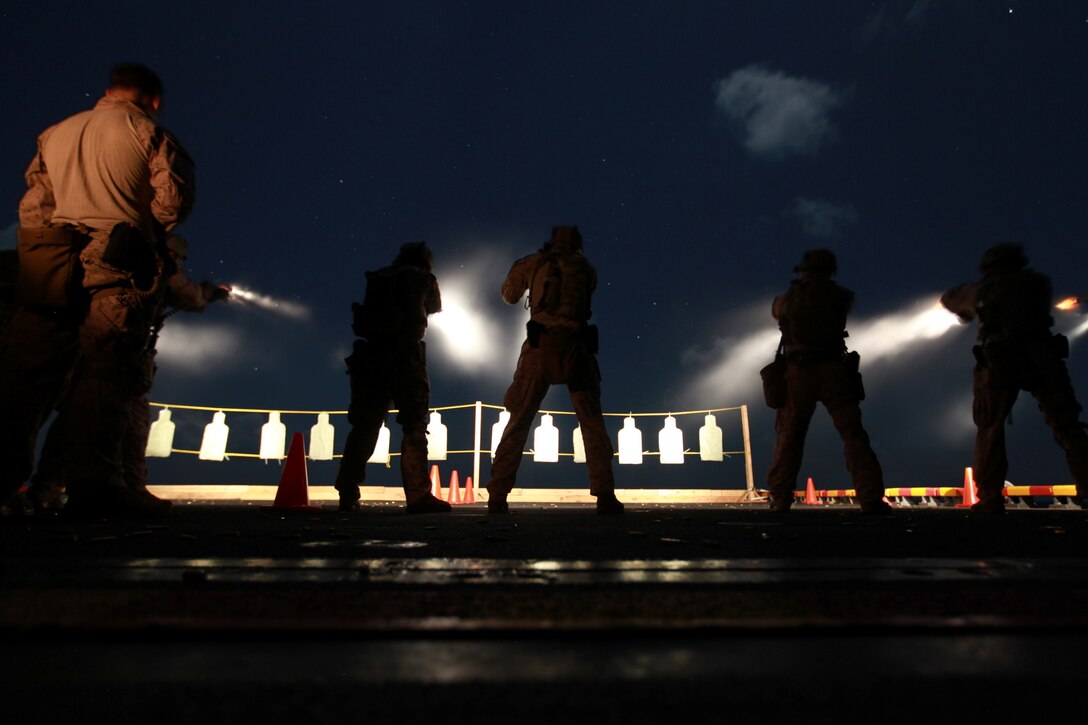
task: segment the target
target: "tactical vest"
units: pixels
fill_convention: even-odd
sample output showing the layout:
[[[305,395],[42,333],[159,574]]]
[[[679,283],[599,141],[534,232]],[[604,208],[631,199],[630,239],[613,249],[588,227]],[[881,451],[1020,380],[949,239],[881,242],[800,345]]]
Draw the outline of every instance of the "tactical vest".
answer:
[[[412,267],[385,267],[379,270],[366,272],[367,285],[363,304],[354,306],[354,330],[357,335],[372,340],[407,338],[422,339],[427,325],[426,302],[431,290],[431,274]]]
[[[780,327],[783,333],[783,340],[787,352],[810,351],[838,352],[845,350],[846,320],[853,294],[830,280],[820,279],[806,279],[794,282],[786,294],[784,303],[779,314]]]
[[[1050,287],[1048,278],[1030,270],[1022,270],[1014,273],[991,275],[983,280],[979,293],[977,310],[979,321],[979,333],[983,343],[1013,340],[1025,340],[1046,335],[1053,324],[1053,319],[1050,314]]]
[[[543,254],[535,267],[529,280],[529,301],[533,320],[548,326],[581,326],[592,316],[591,301],[596,282],[596,272],[581,254]]]

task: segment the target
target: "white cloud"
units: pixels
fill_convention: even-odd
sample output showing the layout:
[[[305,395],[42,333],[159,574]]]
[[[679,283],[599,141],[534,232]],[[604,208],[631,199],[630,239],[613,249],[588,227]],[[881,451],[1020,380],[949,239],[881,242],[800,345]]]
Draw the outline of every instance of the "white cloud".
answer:
[[[905,31],[917,29],[925,26],[933,0],[893,0],[882,4],[876,4],[870,12],[861,26],[860,37],[863,45],[867,46],[885,39],[905,37]]]
[[[212,373],[238,359],[243,349],[242,336],[236,328],[222,324],[211,325],[207,324],[170,321],[165,325],[158,341],[157,362],[192,373]]]
[[[735,71],[715,84],[717,108],[726,116],[743,125],[746,134],[745,146],[751,153],[772,158],[778,158],[794,154],[814,154],[834,131],[829,114],[842,103],[842,96],[828,85],[804,78],[794,77],[755,64]]]
[[[827,238],[839,236],[844,227],[856,223],[859,216],[851,204],[836,204],[829,202],[801,197],[797,199],[790,212],[800,220],[805,231],[814,237]]]

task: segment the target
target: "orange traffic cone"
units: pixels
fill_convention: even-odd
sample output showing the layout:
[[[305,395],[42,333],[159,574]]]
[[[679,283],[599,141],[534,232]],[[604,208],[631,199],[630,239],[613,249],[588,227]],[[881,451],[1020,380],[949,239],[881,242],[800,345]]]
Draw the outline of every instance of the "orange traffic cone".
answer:
[[[804,505],[820,505],[821,503],[816,494],[814,486],[814,482],[812,477],[808,477],[806,485],[806,489],[804,501]]]
[[[475,504],[473,477],[467,476],[463,496],[461,502],[463,504]]]
[[[274,503],[270,508],[275,509],[297,509],[315,510],[319,507],[309,505],[308,498],[308,479],[304,438],[302,432],[295,432],[293,436],[287,459],[282,473]]]
[[[442,493],[439,468],[436,463],[432,467],[430,475],[431,481],[431,494],[438,499],[442,499]]]
[[[962,502],[956,505],[957,508],[969,508],[979,502],[976,486],[973,477],[973,471],[971,467],[965,467],[964,480],[962,491]]]
[[[457,470],[452,470],[447,502],[451,504],[461,504],[461,494],[459,482],[459,476]]]

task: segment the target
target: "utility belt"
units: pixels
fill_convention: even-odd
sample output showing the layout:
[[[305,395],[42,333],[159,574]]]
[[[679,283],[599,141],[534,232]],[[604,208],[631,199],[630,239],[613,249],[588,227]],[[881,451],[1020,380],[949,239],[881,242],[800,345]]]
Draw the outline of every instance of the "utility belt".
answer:
[[[599,350],[599,328],[595,325],[582,324],[579,328],[547,327],[541,323],[530,320],[526,325],[527,339],[530,347],[537,348],[541,346],[542,338],[551,338],[560,340],[573,338],[581,342],[591,354],[597,354]]]
[[[842,351],[816,350],[803,350],[787,352],[783,355],[788,362],[811,363],[819,363],[843,361],[851,356],[855,356],[859,357],[857,353],[846,353]]]
[[[65,225],[17,230],[19,266],[19,274],[16,285],[16,300],[25,307],[38,310],[76,312],[84,310],[89,296],[83,285],[83,265],[79,257],[91,239],[91,231],[86,225]],[[140,296],[155,294],[161,286],[164,274],[166,254],[160,242],[149,237],[130,223],[118,223],[111,231],[101,259],[106,264],[130,275],[132,280],[120,283],[115,291],[113,286],[97,291],[96,295],[111,295],[131,291]]]
[[[1050,354],[1059,359],[1067,359],[1070,351],[1068,338],[1061,334],[1048,335],[1022,340],[983,341],[981,344],[973,346],[972,351],[977,363],[981,366],[1001,366],[1008,362],[1025,357],[1033,352],[1041,352]]]
[[[413,364],[426,366],[426,342],[420,339],[406,338],[359,338],[354,341],[351,355],[345,359],[349,374],[370,371],[374,368],[387,369]]]
[[[1069,343],[1067,338],[1062,334],[1048,335],[1018,340],[985,341],[972,349],[978,368],[988,371],[990,384],[997,386],[1015,386],[1030,390],[1045,382],[1044,377],[1051,368],[1048,362],[1066,359],[1069,354]]]
[[[796,351],[788,353],[777,352],[774,361],[760,370],[766,405],[773,409],[781,409],[788,403],[789,395],[787,376],[787,363],[816,363],[839,362],[843,363],[849,376],[850,393],[859,402],[864,400],[866,395],[860,370],[860,355],[856,352],[832,351]]]

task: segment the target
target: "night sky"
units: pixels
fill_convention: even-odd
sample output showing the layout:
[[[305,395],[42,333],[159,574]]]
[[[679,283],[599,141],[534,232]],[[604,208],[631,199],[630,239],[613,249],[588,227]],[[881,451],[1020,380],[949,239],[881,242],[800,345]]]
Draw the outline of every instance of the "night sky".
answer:
[[[957,327],[929,338],[914,323],[948,286],[974,277],[982,250],[999,241],[1022,241],[1034,268],[1052,276],[1056,298],[1084,293],[1088,230],[1088,105],[1084,93],[1088,53],[1088,2],[890,1],[884,2],[553,2],[531,5],[495,2],[106,4],[15,0],[3,6],[1,196],[7,208],[0,247],[12,247],[23,173],[40,130],[96,102],[113,62],[136,59],[156,69],[167,87],[161,122],[175,132],[198,163],[197,205],[181,232],[189,240],[191,276],[244,286],[285,303],[271,311],[240,302],[170,319],[162,343],[155,401],[229,407],[343,410],[349,397],[342,359],[351,348],[350,301],[362,298],[363,272],[388,264],[403,241],[425,239],[433,249],[447,311],[433,318],[428,340],[434,405],[500,401],[514,367],[527,312],[501,303],[498,289],[512,261],[539,248],[554,224],[579,224],[600,279],[593,319],[601,328],[604,409],[611,412],[688,410],[750,404],[757,485],[761,485],[773,447],[773,414],[763,406],[757,376],[778,343],[769,301],[786,288],[803,249],[828,246],[839,255],[839,281],[858,293],[848,343],[860,352],[868,395],[862,413],[890,485],[957,485],[971,456],[970,387],[974,327]],[[1010,429],[1011,481],[1038,484],[1071,482],[1061,454],[1029,396],[1022,397]],[[739,461],[667,467],[649,458],[643,467],[616,466],[618,487],[743,486]],[[276,482],[279,469],[252,462],[206,463],[191,458],[152,462],[152,481]],[[848,483],[838,438],[822,409],[814,420],[802,472],[827,488]],[[585,468],[524,463],[523,484],[582,486]],[[229,416],[232,450],[256,452],[261,417]],[[178,414],[177,448],[196,448],[209,414]],[[1074,339],[1070,370],[1083,402],[1088,396],[1087,336]],[[450,448],[471,446],[471,418],[450,415]],[[740,446],[737,416],[721,415],[727,448]],[[696,449],[701,417],[681,418],[686,447]],[[311,482],[331,483],[335,464],[312,464]],[[372,467],[370,483],[398,485],[397,472]],[[1071,333],[1087,318],[1057,313],[1057,329]],[[658,421],[640,423],[648,450],[656,450]],[[288,430],[309,432],[311,417],[287,417]],[[570,409],[562,389],[548,397],[546,407]],[[570,451],[570,419],[560,419],[564,450]]]

